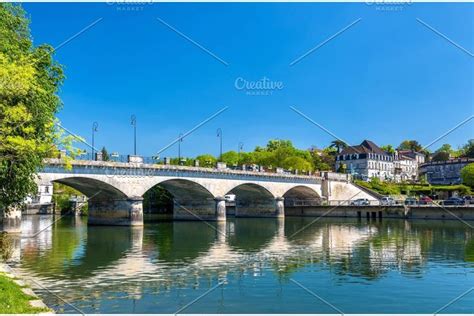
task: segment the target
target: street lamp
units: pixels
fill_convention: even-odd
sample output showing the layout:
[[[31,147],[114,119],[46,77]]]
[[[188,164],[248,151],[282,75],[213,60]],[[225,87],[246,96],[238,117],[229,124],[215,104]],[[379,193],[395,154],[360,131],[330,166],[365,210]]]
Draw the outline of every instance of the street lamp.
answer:
[[[136,116],[134,115],[132,115],[131,118],[131,124],[134,128],[134,153],[135,157],[137,155],[136,146],[136,124],[137,124],[136,120]]]
[[[238,165],[240,162],[240,158],[241,152],[243,148],[243,144],[244,146],[243,142],[239,142],[238,147]]]
[[[217,137],[221,138],[220,139],[220,150],[219,161],[222,162],[222,130],[223,129],[219,128],[217,130]]]
[[[97,122],[93,122],[92,129],[92,160],[96,160],[94,156],[95,144],[94,146],[95,142],[95,132],[99,131],[98,130],[98,124]]]
[[[182,136],[184,135],[181,133],[179,134],[178,149],[178,165],[180,165],[181,161],[181,143],[183,140]]]

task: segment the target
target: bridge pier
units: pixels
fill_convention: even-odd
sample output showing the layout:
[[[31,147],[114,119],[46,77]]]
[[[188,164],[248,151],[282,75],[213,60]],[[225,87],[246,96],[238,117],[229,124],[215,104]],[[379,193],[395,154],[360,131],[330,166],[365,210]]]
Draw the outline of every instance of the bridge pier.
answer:
[[[285,214],[284,209],[284,198],[282,197],[278,197],[275,199],[276,203],[276,217],[280,218],[284,218]]]
[[[213,199],[195,200],[182,201],[174,200],[173,218],[177,220],[197,220],[226,221],[226,211],[225,198],[220,196]]]
[[[127,199],[98,201],[90,200],[88,202],[89,209],[88,224],[91,225],[100,225],[123,226],[143,226],[143,204],[142,206],[143,198],[141,197],[132,197]]]
[[[216,209],[215,214],[217,222],[218,221],[225,221],[226,219],[226,201],[224,197],[220,196],[214,199],[216,204]]]
[[[236,200],[236,206],[235,217],[271,217],[284,218],[284,197],[278,197],[274,199],[263,199],[251,201],[247,200]]]

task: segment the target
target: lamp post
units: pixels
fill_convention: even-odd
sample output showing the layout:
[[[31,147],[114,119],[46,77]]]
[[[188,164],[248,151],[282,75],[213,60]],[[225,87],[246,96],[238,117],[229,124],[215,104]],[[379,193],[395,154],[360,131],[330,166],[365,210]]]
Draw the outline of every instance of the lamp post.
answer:
[[[240,162],[240,158],[241,152],[243,148],[243,144],[244,146],[243,142],[239,142],[238,147],[238,165]]]
[[[98,130],[98,124],[97,122],[93,122],[92,129],[92,160],[96,160],[94,155],[95,145],[95,132],[99,131]]]
[[[182,134],[182,133],[179,134],[178,149],[178,165],[180,165],[181,161],[181,142],[183,141]]]
[[[217,137],[221,138],[220,139],[220,150],[219,161],[222,162],[222,130],[223,129],[219,128],[217,130]]]
[[[134,156],[138,155],[137,154],[136,145],[136,125],[137,125],[136,121],[136,117],[137,116],[133,115],[131,117],[131,125],[133,126],[134,130]]]

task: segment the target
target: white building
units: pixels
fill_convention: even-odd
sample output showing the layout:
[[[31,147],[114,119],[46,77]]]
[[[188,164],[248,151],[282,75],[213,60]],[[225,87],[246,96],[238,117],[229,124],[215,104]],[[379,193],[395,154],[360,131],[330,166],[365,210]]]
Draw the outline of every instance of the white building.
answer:
[[[404,181],[414,181],[418,180],[418,166],[425,162],[425,156],[420,153],[412,151],[396,151],[394,155],[394,169],[395,181],[399,182]]]
[[[41,204],[39,205],[50,204],[52,201],[53,191],[53,187],[52,183],[47,185],[40,185],[38,188],[38,192],[36,196],[26,198],[26,203],[29,204]]]
[[[383,181],[394,181],[398,182],[405,181],[414,181],[418,180],[419,166],[425,162],[425,158],[424,154],[409,150],[404,150],[396,151],[393,155],[386,152],[379,147],[374,142],[365,139],[360,145],[347,147],[339,153],[336,159],[336,170],[343,169],[354,177],[367,181],[374,177],[378,178]]]
[[[389,154],[383,150],[370,140],[365,140],[359,145],[347,147],[336,156],[336,170],[344,169],[355,178],[366,180],[368,180],[374,177],[378,178],[383,181],[394,180],[394,164],[393,162],[394,156]]]

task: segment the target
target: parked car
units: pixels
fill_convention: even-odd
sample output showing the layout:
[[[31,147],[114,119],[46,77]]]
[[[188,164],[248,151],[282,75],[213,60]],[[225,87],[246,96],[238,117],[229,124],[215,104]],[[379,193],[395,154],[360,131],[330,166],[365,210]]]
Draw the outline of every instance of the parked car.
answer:
[[[443,201],[443,205],[463,205],[465,204],[465,200],[461,198],[457,197],[451,197],[446,200]]]
[[[433,204],[433,201],[430,197],[426,196],[422,196],[421,198],[420,196],[419,203],[420,205],[424,205]]]
[[[417,199],[413,197],[408,197],[407,199],[406,197],[404,204],[407,205],[417,205],[418,203]]]
[[[464,196],[463,198],[466,204],[474,204],[474,196],[472,196],[466,195],[468,196]]]
[[[228,194],[224,196],[224,198],[226,201],[227,202],[235,202],[235,199],[236,195],[234,194]]]
[[[394,199],[391,197],[385,196],[380,199],[380,205],[387,206],[395,205],[396,203]]]
[[[365,198],[360,198],[362,199],[357,199],[351,202],[350,205],[355,206],[366,206],[370,205],[370,204],[369,200]]]

